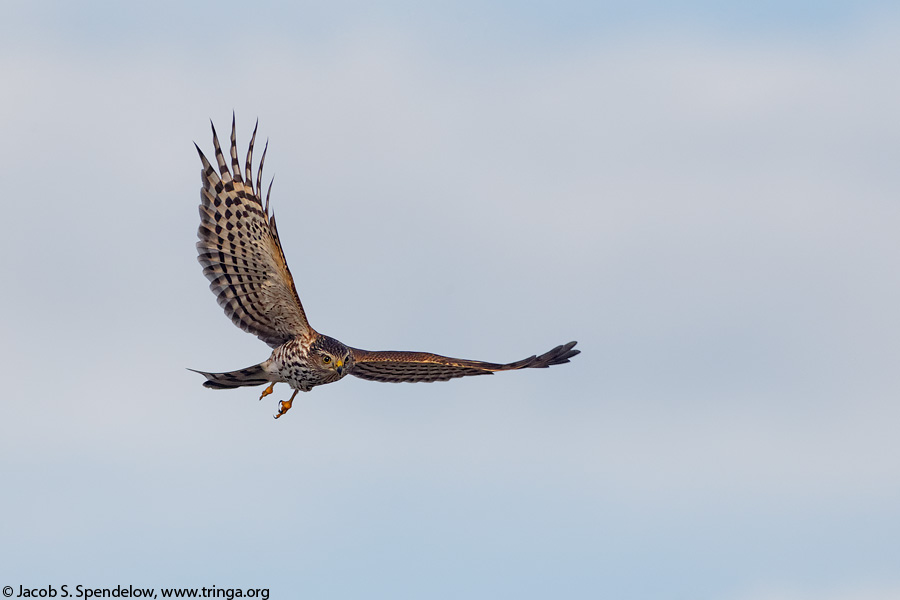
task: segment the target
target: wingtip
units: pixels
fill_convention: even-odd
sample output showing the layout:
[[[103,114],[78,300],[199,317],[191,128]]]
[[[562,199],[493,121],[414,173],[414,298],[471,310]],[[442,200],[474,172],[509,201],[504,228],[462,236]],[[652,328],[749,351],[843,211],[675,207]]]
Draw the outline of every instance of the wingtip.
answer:
[[[569,343],[565,344],[560,347],[559,356],[567,360],[581,353],[581,349],[574,349],[578,341],[570,341]]]
[[[544,368],[555,365],[568,363],[570,359],[580,353],[581,351],[573,348],[578,342],[572,341],[565,344],[560,345],[540,356],[535,361],[535,366]]]
[[[214,124],[212,120],[210,120],[210,122],[214,146],[216,149],[220,149],[220,145],[217,134]]]

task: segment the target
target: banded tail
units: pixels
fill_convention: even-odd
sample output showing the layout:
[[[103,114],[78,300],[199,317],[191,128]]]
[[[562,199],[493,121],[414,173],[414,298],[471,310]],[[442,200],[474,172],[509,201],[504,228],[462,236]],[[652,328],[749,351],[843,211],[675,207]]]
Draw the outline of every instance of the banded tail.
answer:
[[[211,373],[199,371],[192,369],[187,369],[207,377],[207,381],[202,386],[213,389],[230,389],[247,386],[256,386],[271,383],[262,367],[262,363],[254,366],[243,369],[230,372],[220,373]]]

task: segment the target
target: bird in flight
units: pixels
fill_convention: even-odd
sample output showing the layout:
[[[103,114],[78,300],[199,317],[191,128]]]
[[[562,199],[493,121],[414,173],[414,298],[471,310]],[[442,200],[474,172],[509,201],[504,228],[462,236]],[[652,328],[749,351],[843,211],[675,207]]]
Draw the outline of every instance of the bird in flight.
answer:
[[[316,386],[334,382],[348,375],[379,382],[430,382],[525,368],[541,368],[566,363],[579,352],[574,341],[558,346],[543,354],[504,364],[453,358],[425,352],[395,351],[370,351],[350,347],[333,338],[319,333],[310,326],[300,300],[280,242],[274,216],[269,210],[270,182],[263,203],[261,183],[266,150],[262,153],[254,187],[252,173],[252,158],[256,134],[255,127],[250,141],[242,175],[239,162],[233,116],[230,148],[231,166],[230,171],[213,126],[212,131],[218,174],[195,143],[202,165],[202,180],[198,250],[198,259],[220,306],[238,327],[257,336],[273,349],[270,357],[257,365],[235,371],[220,373],[196,371],[206,377],[205,388],[220,389],[266,385],[260,400],[273,392],[275,383],[287,383],[294,391],[289,400],[280,402],[276,420],[289,410],[298,391],[308,392]]]

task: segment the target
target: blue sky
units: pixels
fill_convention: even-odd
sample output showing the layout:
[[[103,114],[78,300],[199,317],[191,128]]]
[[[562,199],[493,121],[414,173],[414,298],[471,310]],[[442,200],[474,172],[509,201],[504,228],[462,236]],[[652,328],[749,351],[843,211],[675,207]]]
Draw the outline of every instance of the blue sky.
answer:
[[[4,181],[0,355],[6,390],[0,408],[0,585],[111,585],[269,587],[273,598],[677,598],[731,600],[867,600],[900,597],[900,502],[898,257],[900,133],[900,14],[887,3],[386,3],[145,4],[12,2],[0,53]],[[268,347],[232,326],[215,303],[194,256],[200,166],[191,142],[210,150],[209,118],[225,129],[234,110],[242,149],[258,117],[285,251],[314,327],[356,347],[417,349],[495,361],[514,360],[576,338],[584,353],[563,367],[429,385],[384,385],[349,379],[300,397],[287,419],[270,419],[286,389],[258,403],[258,389],[212,392],[184,367],[224,371],[263,361]]]

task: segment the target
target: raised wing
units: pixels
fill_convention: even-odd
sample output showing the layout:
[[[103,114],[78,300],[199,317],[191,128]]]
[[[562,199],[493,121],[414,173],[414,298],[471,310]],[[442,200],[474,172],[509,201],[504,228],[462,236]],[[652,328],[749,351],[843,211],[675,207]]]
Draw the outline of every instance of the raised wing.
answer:
[[[351,348],[354,360],[354,364],[350,374],[363,379],[384,382],[423,382],[444,381],[454,378],[477,375],[488,375],[494,372],[527,368],[546,368],[553,365],[568,363],[570,359],[581,352],[574,348],[577,342],[573,341],[559,346],[540,356],[532,356],[513,363],[500,364],[447,357],[430,353],[395,351],[369,351]]]
[[[299,298],[279,240],[274,216],[269,213],[270,182],[265,204],[261,200],[262,171],[266,152],[264,148],[254,189],[251,166],[252,155],[256,134],[255,128],[247,153],[244,170],[246,181],[242,180],[236,146],[235,124],[233,118],[231,140],[232,173],[226,164],[213,126],[213,139],[219,174],[212,167],[201,150],[197,147],[203,167],[200,212],[201,222],[198,232],[198,259],[220,306],[238,327],[255,335],[274,348],[294,337],[306,336],[311,331]]]

